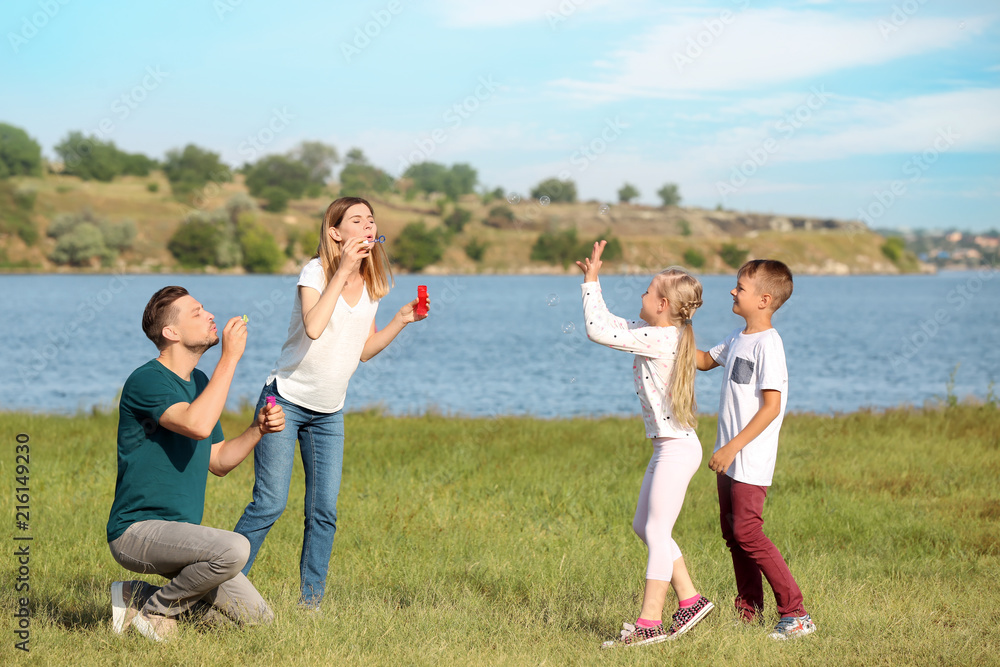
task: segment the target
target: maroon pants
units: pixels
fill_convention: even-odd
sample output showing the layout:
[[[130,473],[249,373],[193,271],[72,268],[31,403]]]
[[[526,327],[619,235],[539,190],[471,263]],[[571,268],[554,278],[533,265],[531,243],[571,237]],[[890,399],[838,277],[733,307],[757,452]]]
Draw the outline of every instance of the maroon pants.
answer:
[[[724,474],[719,474],[717,483],[720,507],[720,515],[722,534],[731,552],[737,587],[736,607],[747,620],[752,620],[763,608],[764,595],[761,576],[765,576],[774,593],[778,611],[781,616],[801,616],[806,614],[801,592],[780,552],[763,532],[762,510],[768,487],[748,484],[736,481]]]

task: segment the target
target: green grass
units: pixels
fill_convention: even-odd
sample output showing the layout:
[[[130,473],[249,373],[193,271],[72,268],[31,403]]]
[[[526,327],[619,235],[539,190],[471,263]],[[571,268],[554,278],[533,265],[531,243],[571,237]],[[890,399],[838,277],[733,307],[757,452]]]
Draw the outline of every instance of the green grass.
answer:
[[[638,488],[650,451],[638,418],[552,421],[530,419],[388,418],[375,413],[349,414],[344,478],[327,594],[321,616],[296,610],[304,482],[297,467],[289,508],[271,532],[250,577],[277,612],[277,623],[267,628],[203,630],[185,626],[178,642],[155,646],[134,633],[119,638],[109,631],[111,581],[132,576],[111,560],[103,533],[115,481],[115,415],[61,417],[0,413],[5,441],[0,461],[5,487],[0,507],[9,524],[5,554],[13,553],[14,435],[26,432],[31,446],[31,654],[13,650],[14,562],[10,555],[0,561],[1,665],[18,658],[35,664],[252,665],[377,664],[545,664],[880,665],[997,664],[1000,653],[1000,499],[1000,415],[995,404],[826,416],[790,415],[785,420],[777,472],[765,508],[765,529],[788,560],[819,630],[809,638],[780,645],[768,640],[764,629],[735,627],[729,607],[735,592],[730,559],[720,537],[713,474],[703,465],[693,480],[675,534],[697,585],[720,609],[676,642],[609,653],[597,648],[639,611],[646,551],[630,528]],[[251,495],[252,464],[248,462],[223,479],[209,478],[204,524],[231,529]],[[715,419],[703,418],[698,432],[708,455],[714,440]],[[248,414],[224,416],[226,433],[235,433],[250,419]],[[772,598],[766,611],[770,622],[777,620]]]

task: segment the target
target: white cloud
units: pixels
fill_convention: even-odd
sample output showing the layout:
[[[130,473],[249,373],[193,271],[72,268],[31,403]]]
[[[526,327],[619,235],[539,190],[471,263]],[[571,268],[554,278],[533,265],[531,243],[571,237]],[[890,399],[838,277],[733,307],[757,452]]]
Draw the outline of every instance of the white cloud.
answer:
[[[720,10],[697,17],[679,14],[673,22],[652,27],[629,47],[607,57],[618,66],[615,74],[601,74],[597,80],[561,79],[552,84],[572,94],[600,101],[634,97],[676,97],[712,91],[745,90],[815,77],[853,67],[869,66],[953,46],[961,41],[974,38],[989,22],[985,19],[968,19],[963,30],[958,28],[953,19],[909,17],[894,32],[886,32],[879,22],[889,20],[889,14],[882,18],[844,18],[828,12],[748,9],[744,11]]]

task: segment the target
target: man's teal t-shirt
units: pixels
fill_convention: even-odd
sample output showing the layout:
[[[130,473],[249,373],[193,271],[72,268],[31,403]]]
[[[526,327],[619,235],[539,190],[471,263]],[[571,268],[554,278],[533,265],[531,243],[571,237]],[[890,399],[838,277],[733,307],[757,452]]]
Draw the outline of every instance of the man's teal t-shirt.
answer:
[[[221,424],[217,423],[208,439],[197,441],[159,426],[159,419],[168,408],[178,403],[192,403],[209,382],[207,376],[197,368],[192,371],[191,380],[186,381],[154,359],[134,371],[124,385],[120,402],[117,447],[118,470],[114,500],[107,527],[107,540],[111,542],[121,536],[132,523],[147,520],[160,520],[200,524],[202,519],[211,445],[224,440]]]

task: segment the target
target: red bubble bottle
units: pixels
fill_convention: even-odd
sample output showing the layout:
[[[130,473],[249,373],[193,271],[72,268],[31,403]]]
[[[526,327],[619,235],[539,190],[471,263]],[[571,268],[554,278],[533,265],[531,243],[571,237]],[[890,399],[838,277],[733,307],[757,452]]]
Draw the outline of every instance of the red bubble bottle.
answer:
[[[427,315],[428,310],[427,305],[428,298],[427,285],[418,285],[417,291],[418,295],[418,300],[415,312],[417,316],[423,317]]]

